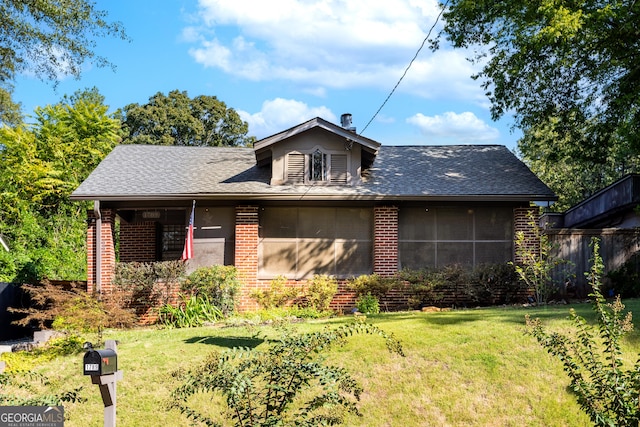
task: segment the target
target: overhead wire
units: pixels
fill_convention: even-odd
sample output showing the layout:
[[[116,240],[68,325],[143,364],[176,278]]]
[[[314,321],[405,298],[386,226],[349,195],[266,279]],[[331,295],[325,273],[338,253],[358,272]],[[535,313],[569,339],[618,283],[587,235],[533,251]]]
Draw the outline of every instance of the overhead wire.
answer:
[[[398,81],[389,94],[378,109],[364,127],[360,133],[361,136],[364,132],[377,116],[384,107],[399,86],[402,81],[417,58],[424,47],[432,32],[434,28],[435,28],[448,4],[449,0],[446,0],[441,9],[433,24],[426,35],[416,53],[404,71],[402,75]]]

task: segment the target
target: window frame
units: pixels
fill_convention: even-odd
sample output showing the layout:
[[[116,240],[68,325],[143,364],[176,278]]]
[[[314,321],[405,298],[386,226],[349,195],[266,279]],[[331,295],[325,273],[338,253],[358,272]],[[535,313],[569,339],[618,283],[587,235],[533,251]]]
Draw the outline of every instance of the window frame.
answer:
[[[350,185],[351,181],[351,175],[350,171],[351,161],[351,156],[349,152],[334,150],[328,150],[320,146],[316,146],[309,150],[297,150],[286,153],[285,167],[286,181],[293,184],[322,185]],[[313,158],[317,155],[322,157],[322,171],[319,172],[322,179],[314,179],[315,173],[314,165],[316,164]],[[304,171],[296,170],[292,168],[292,164],[298,165],[299,159],[294,162],[290,156],[298,156],[300,155],[304,156]],[[343,156],[346,158],[338,162],[336,158],[335,164],[344,163],[345,170],[333,170],[333,164],[334,156]],[[304,177],[300,181],[300,175]]]

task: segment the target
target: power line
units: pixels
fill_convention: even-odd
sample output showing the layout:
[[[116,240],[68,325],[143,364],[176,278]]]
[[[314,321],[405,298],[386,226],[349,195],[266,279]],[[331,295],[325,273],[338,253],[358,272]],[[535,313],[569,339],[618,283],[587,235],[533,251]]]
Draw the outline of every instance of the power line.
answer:
[[[396,90],[404,78],[416,59],[426,43],[432,32],[435,27],[440,19],[445,9],[448,4],[449,0],[446,0],[441,9],[441,10],[432,26],[429,30],[428,33],[422,42],[416,53],[400,78],[389,94],[378,109],[364,127],[360,133],[361,136],[367,128],[377,116],[389,100]]]

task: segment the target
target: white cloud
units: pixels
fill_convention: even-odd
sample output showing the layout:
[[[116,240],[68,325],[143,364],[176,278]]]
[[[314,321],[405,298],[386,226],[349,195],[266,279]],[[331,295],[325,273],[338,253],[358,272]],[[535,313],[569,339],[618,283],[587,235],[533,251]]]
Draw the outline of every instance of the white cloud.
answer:
[[[313,88],[352,88],[373,87],[386,91],[394,86],[415,54],[439,12],[436,1],[403,0],[389,1],[354,0],[309,0],[305,1],[285,0],[199,0],[201,26],[197,31],[193,25],[184,31],[184,40],[192,40],[191,56],[203,66],[218,69],[238,77],[254,81],[282,80]],[[398,90],[430,98],[441,97],[478,100],[483,96],[477,84],[468,77],[475,71],[465,58],[466,52],[442,49],[434,53],[425,46]]]
[[[441,115],[427,116],[419,113],[407,119],[407,123],[413,124],[419,128],[423,134],[433,137],[450,139],[462,143],[478,143],[494,141],[499,138],[499,131],[486,123],[480,119],[471,112],[464,112],[459,114],[452,112],[446,112]]]
[[[317,107],[311,107],[304,103],[296,100],[278,98],[264,102],[259,112],[252,114],[241,110],[237,110],[240,117],[249,124],[249,134],[255,136],[260,139],[282,131],[316,117],[320,117],[331,122],[336,122],[336,117],[328,108],[323,106]]]

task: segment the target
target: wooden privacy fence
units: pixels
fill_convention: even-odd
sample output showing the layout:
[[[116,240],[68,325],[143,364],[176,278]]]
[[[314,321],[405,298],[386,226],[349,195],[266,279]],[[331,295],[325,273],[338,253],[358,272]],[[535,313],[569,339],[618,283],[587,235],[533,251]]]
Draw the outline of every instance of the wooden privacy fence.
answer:
[[[559,284],[568,285],[567,279],[575,286],[575,297],[585,298],[590,292],[584,273],[590,269],[593,256],[593,248],[589,245],[594,237],[600,239],[600,254],[603,260],[605,268],[605,274],[620,267],[635,253],[640,250],[640,230],[634,229],[549,229],[544,231],[549,237],[550,243],[554,246],[553,254],[560,258],[569,262],[568,264],[559,266],[554,272],[554,281]]]

